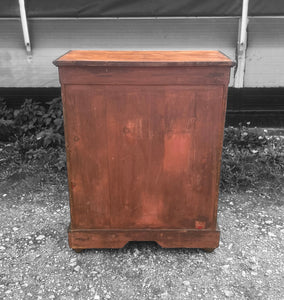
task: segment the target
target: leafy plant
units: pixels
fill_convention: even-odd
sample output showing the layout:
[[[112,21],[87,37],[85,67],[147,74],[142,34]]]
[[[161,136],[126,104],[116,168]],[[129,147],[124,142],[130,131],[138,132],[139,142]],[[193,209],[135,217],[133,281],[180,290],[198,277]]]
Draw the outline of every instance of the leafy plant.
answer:
[[[45,110],[44,106],[43,106],[38,103],[34,102],[30,99],[27,99],[23,104],[20,109],[17,109],[14,111],[15,125],[19,127],[20,129],[20,135],[27,135],[29,136],[35,134],[38,130],[42,128],[44,124],[44,121],[43,116],[45,112]]]
[[[51,166],[59,170],[65,168],[65,153],[63,156],[64,146],[64,138],[63,117],[61,100],[59,97],[47,102],[45,106],[28,98],[20,108],[14,110],[7,107],[6,103],[2,100],[0,102],[1,113],[0,126],[3,119],[2,124],[6,125],[8,121],[14,130],[14,146],[18,152],[23,162],[40,161],[43,167],[47,168]],[[1,128],[6,128],[3,125]]]
[[[236,189],[234,190],[244,189],[250,187],[257,187],[262,181],[270,181],[276,184],[280,185],[284,178],[284,140],[278,137],[270,137],[266,135],[266,130],[255,128],[250,128],[248,123],[245,125],[239,124],[238,128],[229,127],[225,129],[221,172],[221,179],[220,183],[221,189],[226,190]]]
[[[12,120],[13,118],[13,109],[8,107],[7,107],[6,103],[3,98],[0,98],[0,119],[7,120]]]
[[[62,107],[60,98],[56,98],[46,104],[50,105],[49,106],[47,111],[43,116],[43,121],[45,125],[41,131],[37,134],[37,139],[43,141],[43,146],[46,147],[50,146],[63,145],[64,143],[64,135],[63,116]]]

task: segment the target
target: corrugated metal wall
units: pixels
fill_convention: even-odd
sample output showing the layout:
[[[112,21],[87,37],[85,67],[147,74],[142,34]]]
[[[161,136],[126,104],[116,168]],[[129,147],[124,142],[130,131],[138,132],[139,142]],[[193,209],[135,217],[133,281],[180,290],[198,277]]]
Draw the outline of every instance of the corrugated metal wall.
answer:
[[[244,83],[246,87],[284,87],[284,18],[253,18],[249,20],[248,31],[248,44],[246,61],[245,78]]]
[[[197,1],[183,1],[178,4],[163,7],[164,0],[160,0],[148,6],[144,5],[140,14],[161,15],[182,15],[184,6],[184,14],[189,16],[177,18],[173,17],[153,18],[86,18],[88,14],[111,15],[133,15],[137,8],[142,2],[137,0],[132,3],[127,2],[119,4],[113,12],[114,0],[108,0],[109,5],[96,1],[84,0],[84,5],[78,0],[72,0],[73,5],[72,9],[63,9],[67,4],[66,0],[45,2],[27,1],[28,23],[33,56],[28,57],[25,47],[20,19],[14,16],[19,14],[17,0],[4,0],[0,3],[6,10],[0,10],[0,88],[11,87],[59,87],[57,69],[52,65],[52,61],[71,49],[107,49],[120,50],[124,49],[157,50],[200,50],[209,49],[222,51],[235,61],[239,30],[240,11],[242,0],[234,1],[220,0],[212,2],[206,0],[201,4]],[[282,0],[271,0],[269,6],[267,1],[261,0],[250,0],[249,12],[261,15],[263,11],[273,13],[275,16],[250,17],[248,27],[248,46],[246,54],[246,61],[244,81],[244,87],[284,87],[284,17],[280,16],[281,10],[284,6]],[[64,13],[71,15],[83,15],[85,18],[67,18],[67,15],[62,17]],[[208,15],[213,8],[211,16],[200,18],[191,16],[193,14]],[[61,15],[57,18],[46,18],[46,14],[51,15],[56,13]],[[231,74],[230,86],[234,86],[234,69]],[[43,13],[45,17],[29,17],[29,15],[41,16]],[[222,17],[213,16],[219,14],[227,15]],[[59,11],[55,10],[56,6],[60,6]]]
[[[111,19],[103,20],[93,19],[29,20],[29,27],[32,44],[32,58],[28,59],[23,43],[23,39],[19,20],[0,20],[0,28],[1,34],[4,38],[0,39],[0,87],[54,87],[59,86],[57,70],[51,63],[54,59],[71,49],[96,49],[131,50],[136,49],[144,50],[191,49],[195,50],[212,49],[221,50],[234,60],[237,36],[238,20],[233,18],[215,19],[207,19]]]

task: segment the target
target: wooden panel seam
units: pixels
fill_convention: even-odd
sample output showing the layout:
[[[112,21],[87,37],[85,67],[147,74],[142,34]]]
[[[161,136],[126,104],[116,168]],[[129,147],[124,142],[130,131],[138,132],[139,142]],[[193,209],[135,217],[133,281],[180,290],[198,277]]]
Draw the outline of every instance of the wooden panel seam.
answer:
[[[66,155],[67,173],[70,174],[71,174],[71,167],[72,165],[70,159],[70,152],[69,141],[67,135],[68,130],[67,132],[68,125],[65,107],[64,101],[67,101],[66,96],[66,85],[62,85],[61,93],[62,97],[64,126],[65,143]],[[71,227],[72,229],[73,219],[73,205],[74,207],[73,200],[73,195],[71,178],[70,178],[68,174],[68,185],[69,199],[70,215],[71,223]]]

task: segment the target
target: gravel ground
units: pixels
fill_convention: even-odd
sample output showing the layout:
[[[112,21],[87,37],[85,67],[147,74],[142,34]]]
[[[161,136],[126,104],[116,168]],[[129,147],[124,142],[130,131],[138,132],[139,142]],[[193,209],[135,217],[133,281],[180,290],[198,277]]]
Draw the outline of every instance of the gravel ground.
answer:
[[[284,299],[284,253],[283,246],[284,228],[283,224],[284,206],[284,191],[270,192],[249,190],[238,194],[221,194],[218,219],[221,230],[221,246],[212,253],[207,253],[197,249],[163,249],[154,243],[129,243],[121,250],[85,250],[79,254],[68,248],[67,240],[67,228],[69,221],[68,194],[65,177],[61,184],[48,181],[42,182],[39,176],[30,177],[17,175],[1,182],[0,187],[1,208],[0,213],[0,299],[158,299]]]

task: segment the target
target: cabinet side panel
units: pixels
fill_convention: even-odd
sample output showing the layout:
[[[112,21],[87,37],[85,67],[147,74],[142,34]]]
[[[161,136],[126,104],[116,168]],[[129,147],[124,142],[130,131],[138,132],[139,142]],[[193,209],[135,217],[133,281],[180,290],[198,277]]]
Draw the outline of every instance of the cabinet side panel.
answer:
[[[216,187],[216,193],[215,200],[216,198],[213,217],[213,222],[212,226],[216,227],[217,225],[218,200],[219,196],[219,191],[221,167],[223,146],[224,129],[225,125],[226,113],[227,103],[228,85],[224,85],[223,88],[223,95],[222,100],[220,103],[220,108],[219,106],[220,112],[220,119],[218,123],[219,128],[217,129],[218,133],[216,137],[216,150],[217,148],[216,155],[217,166]]]
[[[66,126],[65,127],[66,148],[68,160],[68,174],[70,198],[72,210],[72,229],[81,228],[107,228],[110,222],[109,207],[109,189],[108,166],[107,149],[106,126],[106,104],[104,100],[104,87],[83,85],[65,85],[65,96],[63,100]]]
[[[116,228],[188,228],[201,229],[214,228],[217,222],[214,218],[218,194],[218,176],[220,160],[220,133],[223,129],[223,86],[128,86],[108,86],[105,93],[105,100],[107,104],[107,128],[108,134],[111,205],[111,227]]]
[[[192,174],[194,178],[194,198],[199,200],[197,202],[198,207],[197,210],[198,218],[201,222],[205,221],[208,228],[216,229],[216,216],[218,200],[219,182],[220,168],[222,148],[222,140],[224,128],[224,118],[225,110],[223,92],[223,86],[213,86],[215,87],[204,86],[203,88],[196,92],[197,105],[196,106],[196,128],[194,142],[195,155],[194,158],[194,164],[192,170]]]

